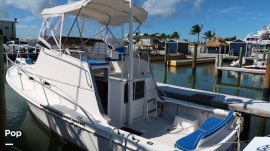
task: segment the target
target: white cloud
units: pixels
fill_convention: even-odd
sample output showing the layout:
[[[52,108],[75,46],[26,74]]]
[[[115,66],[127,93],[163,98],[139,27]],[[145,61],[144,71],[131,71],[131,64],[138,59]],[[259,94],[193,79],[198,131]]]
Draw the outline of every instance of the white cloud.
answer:
[[[270,19],[270,17],[262,17],[254,16],[251,16],[247,17],[240,17],[239,19],[240,21],[245,20],[250,20],[263,21],[269,21]]]
[[[142,7],[146,9],[148,11],[149,15],[158,16],[167,17],[176,13],[176,4],[184,0],[148,0],[142,4]]]
[[[177,13],[177,5],[184,4],[182,3],[187,2],[192,3],[193,7],[192,12],[196,11],[196,10],[200,9],[201,4],[205,1],[203,0],[146,0],[142,5],[142,7],[146,9],[148,11],[149,15],[156,16],[168,17]]]
[[[32,16],[28,16],[26,17],[18,20],[20,21],[21,20],[25,22],[30,22],[38,18],[39,17]]]
[[[11,5],[17,8],[19,8],[25,10],[29,10],[33,15],[38,16],[39,16],[41,11],[45,8],[53,4],[53,0],[6,0],[6,4],[9,5]]]
[[[76,1],[74,0],[67,0],[68,5],[70,3],[72,3]]]
[[[205,1],[203,0],[194,0],[193,5],[193,11],[194,11],[198,9],[200,9],[201,4]]]
[[[0,5],[1,3],[0,8],[0,19],[4,19],[8,18],[8,13],[6,9],[5,10],[5,6],[6,0],[0,0]]]
[[[217,12],[220,14],[235,13],[243,13],[241,12],[245,9],[243,7],[239,7],[233,6],[235,7],[230,7],[223,9],[222,9]]]

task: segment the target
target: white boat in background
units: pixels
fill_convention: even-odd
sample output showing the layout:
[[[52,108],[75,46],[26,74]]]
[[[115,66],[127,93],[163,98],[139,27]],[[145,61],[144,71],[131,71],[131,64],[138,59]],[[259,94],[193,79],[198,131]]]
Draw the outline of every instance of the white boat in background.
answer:
[[[251,54],[249,55],[254,56],[260,54],[264,54],[266,53],[268,48],[270,48],[270,25],[269,25],[262,26],[262,29],[258,30],[255,34],[251,33],[245,37],[244,41],[248,44],[250,45],[248,46],[251,50]]]
[[[254,45],[256,45],[260,44],[265,45],[270,44],[270,25],[266,25],[261,27],[263,28],[259,30],[255,33],[256,34],[251,33],[246,36],[244,40],[246,41],[244,42],[250,43]]]
[[[231,142],[235,141],[242,126],[236,123],[240,118],[233,110],[219,109],[207,104],[201,105],[168,96],[158,89],[149,65],[149,58],[144,54],[139,53],[133,56],[133,22],[142,23],[147,18],[147,11],[125,0],[83,0],[52,8],[44,9],[42,13],[43,23],[39,34],[39,38],[42,48],[35,63],[23,63],[23,58],[16,63],[7,58],[13,65],[7,70],[6,79],[9,85],[18,93],[26,99],[30,109],[40,122],[59,136],[85,150],[154,150],[159,151],[192,150],[197,149],[206,151],[217,150],[227,150],[234,146]],[[116,39],[112,29],[125,23],[129,23],[129,53],[125,52],[122,40],[113,45],[108,44],[105,38],[110,36]],[[83,36],[92,34],[87,31],[91,29],[93,22],[101,25],[100,31],[94,32],[90,38],[83,38]],[[162,88],[182,90],[170,85],[163,85]],[[78,32],[79,38],[69,36],[74,30]],[[205,101],[211,101],[206,96],[200,95],[196,97],[205,97]]]
[[[239,65],[239,59],[235,61],[232,61],[230,65],[230,66],[234,67]],[[242,64],[246,64],[246,60],[244,56],[242,59]]]
[[[254,69],[261,70],[266,70],[266,61],[257,61],[252,65],[244,66],[244,68]]]

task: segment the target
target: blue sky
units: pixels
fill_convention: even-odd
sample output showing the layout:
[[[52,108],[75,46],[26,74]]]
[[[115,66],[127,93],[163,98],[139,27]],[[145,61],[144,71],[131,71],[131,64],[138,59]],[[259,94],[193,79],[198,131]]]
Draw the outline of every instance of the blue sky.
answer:
[[[148,20],[141,26],[141,32],[156,33],[163,33],[170,34],[175,31],[179,32],[181,38],[192,40],[196,40],[196,37],[189,34],[193,24],[203,24],[203,28],[202,33],[209,30],[214,30],[219,37],[227,37],[236,36],[241,39],[251,32],[254,32],[260,29],[262,25],[270,24],[270,0],[264,0],[257,1],[253,0],[135,0],[135,3],[145,8],[149,13]],[[44,8],[67,3],[76,0],[0,0],[0,19],[5,19],[12,20],[16,17],[18,19],[17,30],[17,36],[27,38],[36,38],[42,21],[40,15],[41,10]]]

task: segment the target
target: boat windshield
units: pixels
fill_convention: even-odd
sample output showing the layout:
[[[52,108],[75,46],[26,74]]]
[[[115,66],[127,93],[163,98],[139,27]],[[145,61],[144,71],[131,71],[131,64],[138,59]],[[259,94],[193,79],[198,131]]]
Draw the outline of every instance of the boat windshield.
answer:
[[[117,38],[117,33],[121,40],[125,36],[119,36],[118,32],[113,31],[112,27],[118,27],[124,24],[129,22],[129,2],[125,0],[81,0],[73,3],[55,7],[42,10],[43,24],[39,36],[39,40],[41,41],[42,45],[50,49],[58,49],[60,52],[67,48],[64,47],[68,43],[69,37],[80,37],[81,44],[86,44],[89,40],[83,39],[86,37],[90,39],[100,39],[112,47],[117,48],[123,46],[123,41],[119,42]],[[141,8],[135,5],[132,9],[133,9],[133,14],[134,22],[141,24],[146,18],[147,12]],[[93,25],[94,22],[97,25]],[[122,32],[123,34],[123,27]]]

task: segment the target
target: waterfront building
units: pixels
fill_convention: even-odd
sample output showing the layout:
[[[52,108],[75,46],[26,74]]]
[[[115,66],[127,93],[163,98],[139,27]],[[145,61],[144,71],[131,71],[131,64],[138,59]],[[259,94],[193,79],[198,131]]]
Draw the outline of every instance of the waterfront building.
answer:
[[[189,42],[185,41],[186,40],[176,39],[172,39],[174,40],[170,40],[166,42],[166,48],[169,52],[170,53],[177,53],[184,54],[188,54],[188,52]]]
[[[6,43],[6,42],[16,38],[16,27],[17,19],[13,19],[15,20],[0,20],[0,28],[3,32],[4,43]]]

